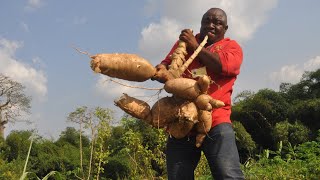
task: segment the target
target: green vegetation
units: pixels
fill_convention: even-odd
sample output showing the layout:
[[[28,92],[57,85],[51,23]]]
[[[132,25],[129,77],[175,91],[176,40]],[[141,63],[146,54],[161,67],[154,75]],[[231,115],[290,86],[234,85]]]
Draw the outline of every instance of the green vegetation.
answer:
[[[70,113],[67,120],[73,123],[74,127],[67,127],[56,140],[43,138],[34,131],[12,131],[5,139],[0,136],[0,180],[33,179],[86,179],[90,180],[97,179],[166,179],[165,150],[166,133],[162,130],[153,128],[141,121],[125,114],[120,121],[114,119],[111,110],[98,107],[90,108],[83,106]],[[313,72],[306,72],[300,82],[296,84],[282,83],[278,92],[270,89],[263,89],[256,92],[245,91],[239,94],[234,100],[232,118],[243,171],[247,179],[320,179],[320,69]],[[210,171],[203,155],[195,173],[198,180],[211,179]],[[5,104],[5,98],[0,98],[0,104]]]

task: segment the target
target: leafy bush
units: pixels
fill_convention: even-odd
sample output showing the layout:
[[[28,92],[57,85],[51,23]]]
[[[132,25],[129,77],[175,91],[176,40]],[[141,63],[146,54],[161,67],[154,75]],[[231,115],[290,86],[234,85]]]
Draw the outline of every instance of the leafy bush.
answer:
[[[121,179],[125,179],[129,177],[131,173],[130,168],[129,162],[125,159],[118,156],[116,156],[109,159],[107,164],[104,167],[104,172],[102,173],[102,177],[105,177],[114,180]]]
[[[284,145],[288,145],[289,143],[294,146],[302,143],[307,141],[309,138],[309,136],[310,130],[305,126],[301,123],[297,121],[293,124],[288,122],[289,121],[284,121],[276,124],[272,132],[275,142],[279,142],[282,141]]]
[[[277,155],[272,158],[264,154],[260,155],[260,159],[257,161],[252,159],[246,163],[243,167],[244,172],[247,179],[282,179],[319,179],[320,175],[320,142],[313,141],[311,142],[306,142],[299,145],[291,152],[286,157],[294,155],[294,157],[286,160],[282,159],[281,156]],[[267,149],[263,152],[269,152]]]
[[[240,158],[245,160],[250,156],[251,156],[255,149],[256,149],[256,145],[251,136],[246,130],[242,124],[240,123],[242,122],[234,121],[233,122],[233,127],[235,132],[237,147],[239,152]]]

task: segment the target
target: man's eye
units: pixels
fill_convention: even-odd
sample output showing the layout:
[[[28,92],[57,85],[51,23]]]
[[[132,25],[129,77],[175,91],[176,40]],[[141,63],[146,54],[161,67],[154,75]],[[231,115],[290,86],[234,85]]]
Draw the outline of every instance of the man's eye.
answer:
[[[211,22],[208,20],[204,20],[203,19],[202,23],[206,24]]]

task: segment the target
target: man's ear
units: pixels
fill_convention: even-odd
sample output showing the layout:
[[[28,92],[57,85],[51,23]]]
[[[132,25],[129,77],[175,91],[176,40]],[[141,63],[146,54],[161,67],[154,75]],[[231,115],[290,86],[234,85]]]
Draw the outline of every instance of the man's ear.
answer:
[[[225,31],[227,31],[228,27],[228,25],[225,26]]]

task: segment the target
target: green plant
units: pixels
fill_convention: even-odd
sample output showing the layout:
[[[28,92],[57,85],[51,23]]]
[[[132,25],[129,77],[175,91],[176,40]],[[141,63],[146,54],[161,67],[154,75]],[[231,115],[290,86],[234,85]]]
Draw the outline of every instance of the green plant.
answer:
[[[37,176],[36,175],[36,174],[32,172],[28,172],[26,171],[28,162],[30,155],[31,150],[33,142],[35,136],[34,135],[29,138],[31,139],[28,151],[27,156],[24,167],[22,174],[19,179],[22,180],[26,179],[29,176],[34,176],[36,179],[41,180],[48,180],[49,177],[53,176],[58,173],[56,171],[52,171],[46,175],[46,176],[41,179]]]

